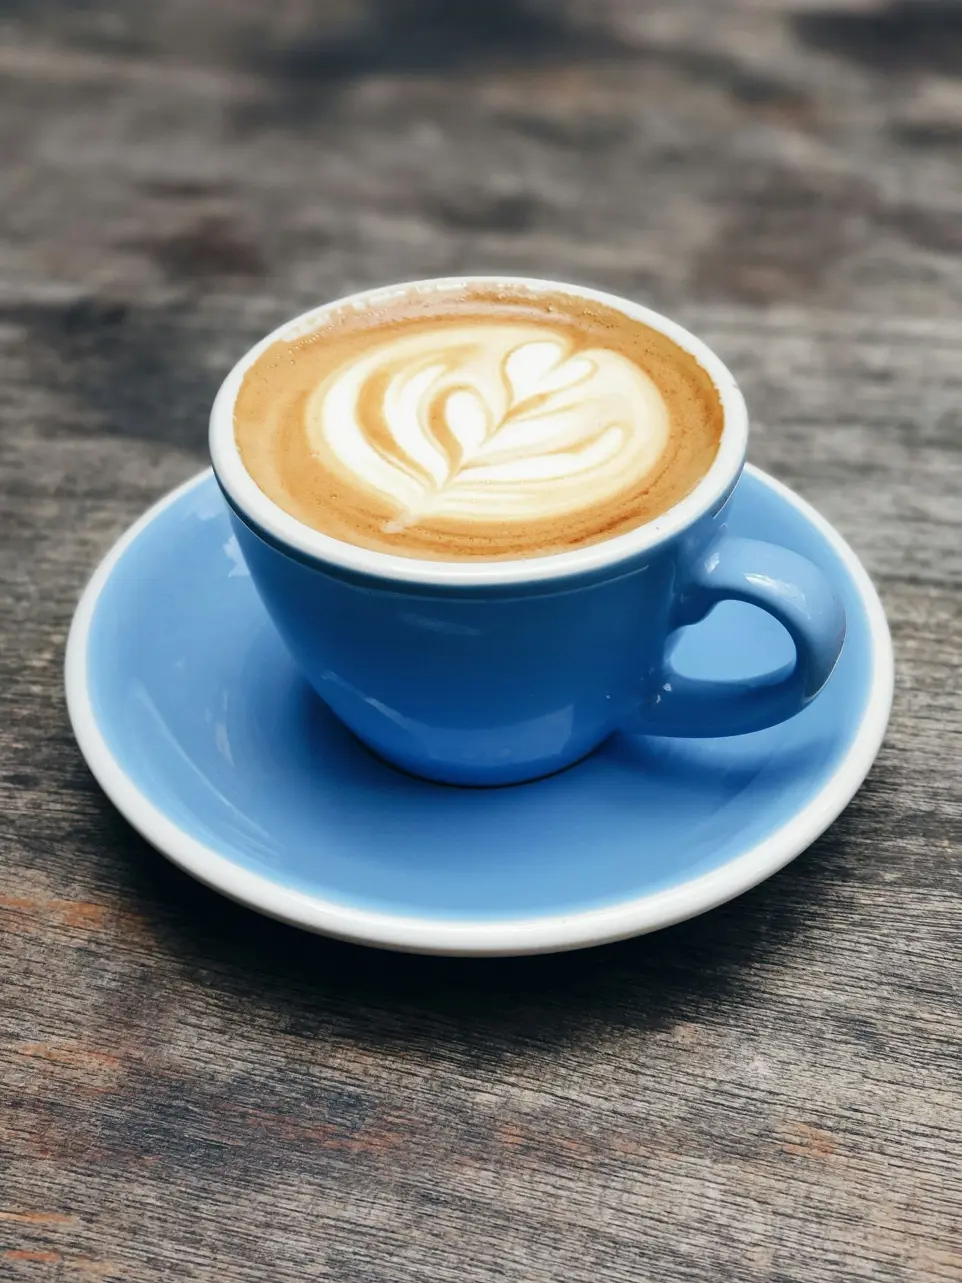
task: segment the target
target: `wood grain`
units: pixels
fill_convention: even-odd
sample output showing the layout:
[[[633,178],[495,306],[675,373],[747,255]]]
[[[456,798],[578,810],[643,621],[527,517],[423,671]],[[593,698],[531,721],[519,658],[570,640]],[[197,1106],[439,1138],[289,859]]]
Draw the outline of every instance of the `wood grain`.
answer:
[[[0,631],[0,1279],[138,1282],[168,1278],[211,1283],[672,1280],[824,1283],[962,1280],[962,681],[962,10],[933,0],[584,0],[580,3],[438,0],[157,0],[151,4],[10,0],[0,7],[0,561],[3,609]],[[100,554],[147,504],[201,465],[209,399],[226,369],[248,343],[287,315],[354,286],[459,270],[501,269],[597,283],[671,311],[714,344],[741,378],[756,422],[751,454],[835,520],[877,578],[897,641],[898,691],[890,736],[869,781],[829,833],[788,869],[734,904],[657,936],[579,955],[488,964],[391,957],[308,937],[240,910],[185,878],[134,836],[94,785],[69,734],[61,688],[62,647],[76,597]]]

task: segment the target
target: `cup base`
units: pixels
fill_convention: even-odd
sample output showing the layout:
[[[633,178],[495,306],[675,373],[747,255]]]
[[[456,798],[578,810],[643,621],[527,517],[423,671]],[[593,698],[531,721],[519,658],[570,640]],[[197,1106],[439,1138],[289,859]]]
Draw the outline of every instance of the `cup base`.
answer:
[[[569,761],[533,773],[528,769],[515,767],[512,771],[499,772],[496,767],[485,773],[485,778],[481,779],[469,768],[462,768],[443,763],[427,767],[397,761],[383,754],[370,743],[351,730],[351,735],[362,748],[380,763],[409,778],[452,788],[466,788],[480,791],[519,787],[547,779],[570,770],[584,762],[606,742],[610,735]]]

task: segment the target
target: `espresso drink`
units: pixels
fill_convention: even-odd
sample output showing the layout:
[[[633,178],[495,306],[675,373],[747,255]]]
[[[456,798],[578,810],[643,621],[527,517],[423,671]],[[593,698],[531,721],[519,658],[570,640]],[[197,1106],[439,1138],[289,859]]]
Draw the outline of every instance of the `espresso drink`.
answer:
[[[308,526],[350,544],[404,556],[449,560],[522,558],[564,552],[625,533],[655,518],[687,495],[709,469],[722,436],[723,412],[715,385],[692,356],[659,332],[605,305],[563,292],[529,290],[519,285],[443,285],[387,291],[331,310],[308,332],[273,344],[247,369],[235,405],[235,436],[244,464],[256,483],[275,503]]]

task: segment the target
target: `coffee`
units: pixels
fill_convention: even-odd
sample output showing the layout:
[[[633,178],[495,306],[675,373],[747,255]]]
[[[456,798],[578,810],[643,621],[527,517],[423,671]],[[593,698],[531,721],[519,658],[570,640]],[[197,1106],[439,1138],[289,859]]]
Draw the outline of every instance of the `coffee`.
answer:
[[[271,500],[308,526],[350,544],[404,556],[447,560],[520,558],[564,552],[625,533],[659,516],[689,493],[710,468],[720,442],[724,416],[715,384],[694,358],[662,333],[592,299],[512,285],[439,284],[388,291],[333,308],[310,331],[274,342],[247,368],[233,416],[237,445],[248,472]]]

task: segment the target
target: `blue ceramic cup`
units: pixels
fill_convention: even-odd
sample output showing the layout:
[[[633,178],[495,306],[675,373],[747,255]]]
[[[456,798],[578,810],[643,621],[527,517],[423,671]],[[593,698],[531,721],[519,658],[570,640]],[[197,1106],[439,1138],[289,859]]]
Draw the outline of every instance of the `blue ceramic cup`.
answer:
[[[744,466],[748,429],[746,406],[732,375],[710,349],[680,326],[644,307],[595,290],[529,279],[471,277],[462,283],[505,283],[575,294],[604,304],[666,334],[695,357],[716,385],[726,417],[719,452],[709,471],[689,495],[663,515],[627,533],[574,551],[508,561],[428,561],[371,551],[324,535],[284,512],[261,491],[243,465],[234,437],[233,406],[245,370],[270,343],[312,331],[330,305],[306,313],[268,336],[239,361],[223,383],[211,411],[210,442],[215,474],[228,504],[236,538],[266,610],[304,676],[325,703],[374,752],[408,772],[453,784],[494,785],[522,782],[559,770],[581,759],[618,730],[661,736],[716,737],[755,731],[793,716],[818,694],[838,659],[845,632],[844,612],[825,575],[811,562],[778,545],[733,537],[726,532],[726,506]],[[670,656],[674,630],[697,622],[724,599],[750,603],[780,620],[794,642],[797,657],[790,670],[738,682],[687,679],[673,670]],[[420,289],[459,283],[418,282]],[[355,296],[369,301],[390,290]]]

